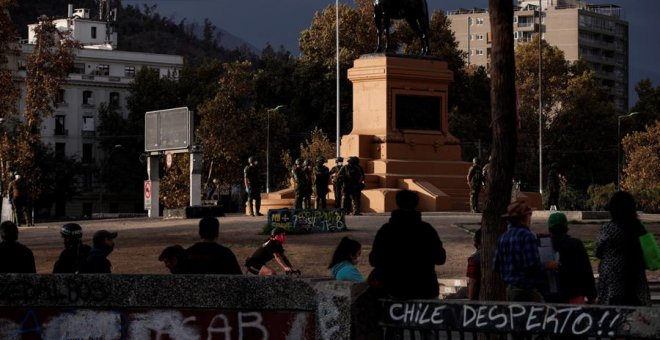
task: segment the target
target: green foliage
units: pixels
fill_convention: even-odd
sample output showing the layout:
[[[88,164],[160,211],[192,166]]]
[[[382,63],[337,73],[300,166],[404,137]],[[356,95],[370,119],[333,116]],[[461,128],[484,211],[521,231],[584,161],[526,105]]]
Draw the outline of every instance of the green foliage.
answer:
[[[623,138],[623,145],[625,157],[627,162],[624,166],[624,171],[621,186],[635,196],[639,208],[651,212],[655,212],[660,211],[660,170],[660,129],[660,119],[649,125],[648,124],[646,131],[640,132],[635,132]]]
[[[629,112],[638,112],[638,114],[633,117],[621,121],[621,127],[622,135],[626,135],[630,131],[645,131],[647,125],[653,125],[655,121],[660,120],[660,86],[653,86],[652,82],[648,79],[643,79],[636,85],[635,90],[639,98],[638,102],[633,107]]]
[[[173,163],[170,169],[166,171],[161,171],[163,175],[160,181],[160,201],[165,208],[170,209],[183,208],[188,206],[190,201],[189,167],[190,155],[186,153],[173,154]]]
[[[320,156],[330,159],[334,157],[336,152],[336,145],[330,142],[327,135],[320,128],[315,128],[309,134],[310,138],[305,140],[305,142],[300,144],[300,158],[310,160],[315,163],[317,157]]]
[[[590,185],[587,191],[588,198],[587,202],[587,206],[590,210],[597,211],[602,211],[606,210],[608,202],[612,196],[616,191],[616,185],[613,183],[608,183],[610,184],[600,185],[596,184]]]

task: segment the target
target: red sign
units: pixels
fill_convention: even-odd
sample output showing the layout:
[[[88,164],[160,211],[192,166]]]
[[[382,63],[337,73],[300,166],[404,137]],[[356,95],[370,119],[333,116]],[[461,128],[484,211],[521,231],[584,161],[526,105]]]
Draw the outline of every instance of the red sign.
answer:
[[[144,183],[144,206],[145,210],[149,210],[151,207],[151,181],[149,180],[145,180]]]

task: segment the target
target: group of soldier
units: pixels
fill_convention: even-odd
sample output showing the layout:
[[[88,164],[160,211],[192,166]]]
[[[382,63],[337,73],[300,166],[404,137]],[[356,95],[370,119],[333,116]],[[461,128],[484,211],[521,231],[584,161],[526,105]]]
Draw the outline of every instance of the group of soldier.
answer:
[[[482,167],[480,166],[480,162],[479,158],[474,157],[472,164],[468,171],[467,178],[467,182],[470,188],[470,211],[474,213],[479,212],[479,195],[482,188],[488,189],[489,185],[490,177],[490,163],[491,159],[489,156],[489,162]]]
[[[342,157],[337,157],[335,166],[330,169],[325,165],[326,161],[325,157],[317,156],[316,163],[313,167],[310,160],[296,159],[295,163],[291,171],[291,174],[294,182],[295,200],[294,208],[299,209],[326,209],[330,182],[332,183],[335,197],[335,208],[343,208],[346,212],[355,215],[360,215],[360,200],[361,192],[364,188],[364,172],[359,163],[358,157],[349,157],[345,165]],[[315,197],[314,207],[312,206],[312,193]]]

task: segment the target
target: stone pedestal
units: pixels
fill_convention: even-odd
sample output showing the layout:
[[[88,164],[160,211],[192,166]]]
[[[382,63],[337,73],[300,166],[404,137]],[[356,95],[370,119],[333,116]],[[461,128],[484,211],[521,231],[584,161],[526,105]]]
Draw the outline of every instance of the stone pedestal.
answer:
[[[448,89],[454,74],[447,68],[447,63],[438,59],[377,54],[362,56],[354,62],[354,67],[347,72],[353,84],[353,129],[349,135],[343,137],[341,143],[341,153],[343,157],[358,156],[367,176],[367,189],[363,191],[362,206],[364,211],[379,212],[390,211],[395,208],[394,196],[398,190],[406,188],[420,193],[420,210],[427,211],[468,210],[468,189],[465,177],[470,164],[461,160],[461,150],[458,140],[452,136],[448,128]]]

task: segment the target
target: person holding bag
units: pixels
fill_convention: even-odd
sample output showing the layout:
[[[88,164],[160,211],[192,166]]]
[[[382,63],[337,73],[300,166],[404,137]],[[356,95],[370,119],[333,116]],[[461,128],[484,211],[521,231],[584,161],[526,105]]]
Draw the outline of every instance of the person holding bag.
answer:
[[[595,245],[595,254],[601,260],[599,264],[598,297],[598,303],[608,305],[643,306],[651,306],[650,293],[645,271],[646,266],[642,249],[639,238],[647,232],[636,214],[636,202],[629,192],[619,191],[612,196],[608,205],[608,209],[612,217],[611,221],[602,226]]]

